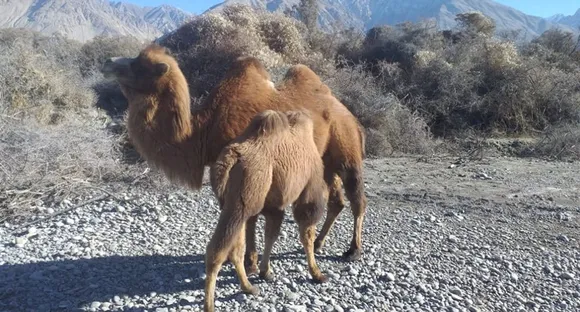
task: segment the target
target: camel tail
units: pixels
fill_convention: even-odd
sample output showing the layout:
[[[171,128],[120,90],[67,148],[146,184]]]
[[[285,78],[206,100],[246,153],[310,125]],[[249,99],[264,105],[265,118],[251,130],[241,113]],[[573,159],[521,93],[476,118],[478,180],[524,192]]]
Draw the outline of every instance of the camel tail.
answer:
[[[254,135],[263,136],[261,137],[268,136],[278,134],[289,129],[290,125],[289,124],[288,118],[285,114],[278,111],[270,110],[265,110],[254,117],[250,123],[246,131],[247,131]]]
[[[219,159],[212,167],[210,178],[211,186],[218,201],[220,205],[220,209],[223,206],[225,198],[225,193],[230,176],[230,172],[233,167],[239,162],[240,155],[236,152],[236,150],[230,147],[226,147],[223,151]]]

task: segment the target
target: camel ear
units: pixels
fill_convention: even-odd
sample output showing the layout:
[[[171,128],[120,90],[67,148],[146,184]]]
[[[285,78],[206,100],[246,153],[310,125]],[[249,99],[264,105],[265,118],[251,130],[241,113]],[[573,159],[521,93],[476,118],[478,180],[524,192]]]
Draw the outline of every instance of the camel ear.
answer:
[[[154,68],[156,75],[161,76],[162,76],[168,72],[170,68],[170,66],[166,63],[157,63],[159,64],[155,64]]]

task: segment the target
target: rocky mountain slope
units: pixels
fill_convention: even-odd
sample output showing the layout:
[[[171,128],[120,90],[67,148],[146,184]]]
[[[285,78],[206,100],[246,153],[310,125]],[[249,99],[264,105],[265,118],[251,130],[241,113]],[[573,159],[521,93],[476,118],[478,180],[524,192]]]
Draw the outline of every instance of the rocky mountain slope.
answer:
[[[580,27],[580,9],[578,9],[578,11],[573,15],[568,16],[561,14],[555,15],[549,18],[549,20],[556,23],[560,23],[571,27],[576,28]]]
[[[162,34],[177,28],[192,15],[177,8],[165,5],[156,7],[142,7],[126,3],[112,2],[105,0],[0,0],[0,28],[21,27],[33,29],[46,34],[59,33],[67,37],[84,42],[98,35],[133,35],[141,39],[152,39]]]
[[[344,23],[348,26],[360,29],[368,29],[378,24],[395,24],[407,21],[415,22],[428,17],[436,20],[440,28],[447,29],[453,27],[456,23],[454,19],[457,13],[475,10],[482,12],[496,21],[498,32],[514,30],[520,30],[525,37],[529,38],[537,36],[546,30],[554,26],[566,29],[570,28],[543,18],[529,15],[508,6],[503,5],[491,0],[416,0],[412,1],[402,0],[320,0],[320,14],[319,23],[324,27],[332,27],[333,23],[338,20]],[[208,11],[218,10],[227,5],[235,3],[242,3],[264,8],[273,11],[282,11],[296,4],[299,0],[227,0],[222,3],[209,9]]]

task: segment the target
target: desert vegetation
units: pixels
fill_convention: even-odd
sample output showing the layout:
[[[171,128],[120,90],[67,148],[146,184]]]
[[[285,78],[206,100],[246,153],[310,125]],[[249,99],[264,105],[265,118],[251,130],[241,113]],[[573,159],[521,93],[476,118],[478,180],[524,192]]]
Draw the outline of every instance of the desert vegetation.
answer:
[[[455,29],[440,31],[429,21],[389,26],[378,26],[364,33],[337,27],[331,34],[317,30],[308,11],[317,7],[306,3],[295,12],[275,13],[254,10],[244,6],[231,6],[222,12],[198,16],[175,31],[155,40],[170,49],[177,59],[188,81],[193,105],[197,105],[222,76],[229,65],[238,55],[250,55],[261,59],[277,83],[292,64],[301,63],[308,65],[330,86],[333,92],[359,119],[367,131],[367,155],[379,157],[400,153],[430,154],[444,150],[457,151],[450,142],[459,142],[466,137],[531,137],[534,141],[513,151],[516,155],[561,159],[578,159],[580,155],[578,123],[580,119],[580,51],[577,38],[563,31],[549,30],[531,42],[519,41],[517,33],[496,35],[493,21],[477,12],[458,15],[458,25]],[[25,29],[2,29],[0,35],[0,173],[0,220],[17,222],[30,211],[69,193],[82,191],[106,182],[120,182],[124,185],[153,184],[159,187],[166,182],[154,171],[146,173],[146,167],[127,141],[123,118],[127,104],[117,85],[104,80],[98,69],[106,58],[117,55],[136,55],[145,43],[130,37],[114,38],[100,37],[83,44],[57,36],[47,37]]]

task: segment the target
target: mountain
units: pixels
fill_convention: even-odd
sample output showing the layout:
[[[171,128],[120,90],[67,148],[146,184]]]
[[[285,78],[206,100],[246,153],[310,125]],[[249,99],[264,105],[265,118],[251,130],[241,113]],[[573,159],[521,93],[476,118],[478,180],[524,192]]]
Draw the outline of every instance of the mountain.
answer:
[[[550,20],[554,20],[555,22],[563,24],[571,27],[577,29],[580,27],[580,9],[578,9],[578,10],[574,15],[566,16],[562,14],[555,15],[549,18]]]
[[[0,0],[0,28],[21,27],[37,30],[45,34],[59,33],[69,38],[84,42],[98,35],[132,35],[140,39],[152,39],[175,29],[193,15],[171,6],[164,5],[156,7],[142,7],[131,4],[119,2],[110,2],[106,0]]]
[[[384,24],[392,25],[407,21],[417,22],[422,19],[434,19],[441,29],[449,29],[456,25],[455,18],[456,14],[469,11],[479,11],[496,21],[498,32],[518,30],[528,39],[539,35],[549,28],[559,27],[570,31],[570,27],[535,16],[528,15],[511,7],[489,0],[320,0],[319,24],[326,29],[333,27],[333,21],[344,21],[347,27],[353,27],[357,29],[367,30],[375,25]],[[207,11],[219,10],[224,6],[236,3],[248,4],[256,7],[265,8],[271,11],[282,11],[299,2],[299,0],[227,0],[213,7]]]

